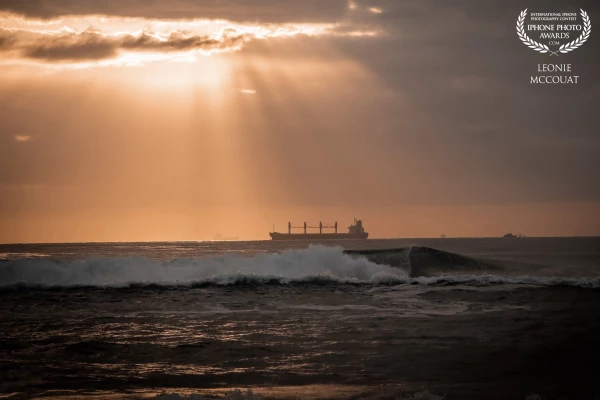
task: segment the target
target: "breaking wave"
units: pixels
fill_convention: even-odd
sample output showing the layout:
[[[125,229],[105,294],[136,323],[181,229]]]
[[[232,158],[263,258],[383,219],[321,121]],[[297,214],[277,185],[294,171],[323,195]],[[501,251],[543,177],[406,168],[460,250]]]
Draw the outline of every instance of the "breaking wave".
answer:
[[[313,246],[305,250],[291,250],[273,254],[262,254],[252,257],[243,257],[232,255],[199,259],[178,259],[170,261],[158,261],[141,258],[91,258],[79,260],[21,259],[0,261],[0,288],[22,287],[29,288],[106,287],[132,287],[148,285],[166,287],[194,287],[206,285],[283,284],[299,283],[318,284],[356,284],[389,285],[407,284],[420,285],[455,285],[460,284],[481,286],[507,284],[524,284],[548,286],[567,286],[587,288],[600,288],[600,278],[570,278],[527,276],[507,276],[491,274],[478,267],[466,268],[472,264],[466,257],[424,248],[418,248],[419,273],[415,276],[415,250],[405,249],[378,251],[367,254],[355,252],[346,252],[340,247]],[[460,268],[455,268],[446,261],[450,256],[456,259]],[[430,273],[437,273],[427,277],[421,273],[426,267]],[[394,262],[386,263],[385,257]]]
[[[351,255],[364,257],[371,261],[376,263],[400,268],[407,272],[411,277],[428,276],[451,273],[471,273],[475,272],[482,273],[496,272],[503,269],[500,266],[487,261],[480,260],[458,254],[421,246],[413,246],[408,248],[386,249],[358,250],[346,250],[345,253]]]

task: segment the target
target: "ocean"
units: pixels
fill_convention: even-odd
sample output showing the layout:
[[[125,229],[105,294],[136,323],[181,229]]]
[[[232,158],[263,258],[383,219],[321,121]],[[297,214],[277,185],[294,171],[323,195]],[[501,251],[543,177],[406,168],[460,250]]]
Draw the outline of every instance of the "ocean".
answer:
[[[600,399],[600,238],[514,238],[334,241],[316,245],[291,241],[38,244],[0,245],[0,398],[89,399],[313,399],[521,399]]]

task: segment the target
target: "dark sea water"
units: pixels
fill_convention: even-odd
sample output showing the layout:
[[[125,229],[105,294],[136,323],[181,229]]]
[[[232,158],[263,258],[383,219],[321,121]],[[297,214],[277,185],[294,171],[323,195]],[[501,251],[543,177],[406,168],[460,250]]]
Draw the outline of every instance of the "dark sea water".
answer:
[[[371,399],[600,399],[600,238],[509,238],[505,239],[414,239],[328,242],[314,247],[302,242],[205,242],[0,245],[0,398],[84,398]]]

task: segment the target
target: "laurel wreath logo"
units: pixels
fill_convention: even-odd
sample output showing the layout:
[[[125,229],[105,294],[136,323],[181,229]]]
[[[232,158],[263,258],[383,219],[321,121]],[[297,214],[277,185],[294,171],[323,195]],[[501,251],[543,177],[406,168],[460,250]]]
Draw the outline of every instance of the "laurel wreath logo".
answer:
[[[516,26],[517,34],[524,44],[530,48],[541,53],[550,53],[550,56],[554,55],[558,55],[558,53],[567,53],[576,49],[585,43],[589,37],[591,32],[591,22],[587,13],[581,9],[580,10],[584,25],[581,35],[576,39],[569,43],[564,44],[556,51],[552,51],[547,45],[535,41],[527,35],[524,29],[524,24],[527,13],[527,9],[525,9],[519,15]]]

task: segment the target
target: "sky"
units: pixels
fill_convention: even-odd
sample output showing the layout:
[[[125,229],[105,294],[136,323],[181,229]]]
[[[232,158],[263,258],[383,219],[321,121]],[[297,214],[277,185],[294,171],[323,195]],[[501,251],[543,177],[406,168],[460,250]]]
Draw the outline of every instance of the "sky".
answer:
[[[360,217],[372,238],[499,236],[509,232],[535,236],[600,235],[599,41],[594,31],[586,44],[570,53],[553,59],[527,48],[516,35],[515,24],[520,11],[587,11],[594,27],[600,10],[595,1],[448,0],[246,0],[78,0],[0,0],[0,243],[185,240],[210,240],[218,234],[246,239],[268,239],[269,230],[286,231],[287,222],[313,224],[339,222],[343,227]],[[538,63],[570,63],[580,82],[575,85],[531,85]]]

